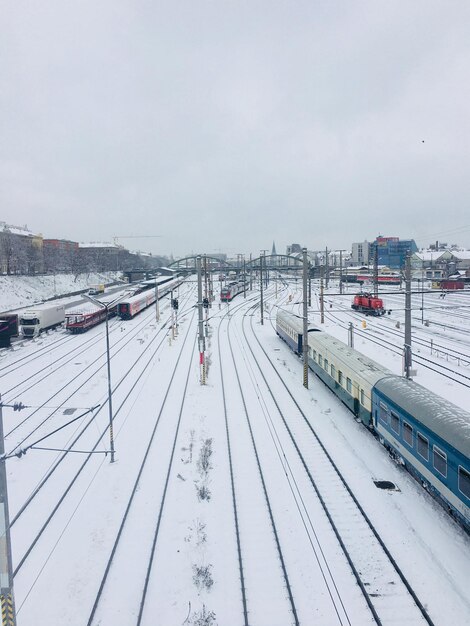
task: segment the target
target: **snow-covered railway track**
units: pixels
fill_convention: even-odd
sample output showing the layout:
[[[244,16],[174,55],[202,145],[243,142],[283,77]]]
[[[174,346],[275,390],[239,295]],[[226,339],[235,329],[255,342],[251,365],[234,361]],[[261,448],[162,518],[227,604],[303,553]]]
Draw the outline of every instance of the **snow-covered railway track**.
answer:
[[[94,349],[97,341],[97,337],[102,336],[102,328],[96,327],[89,330],[86,336],[79,334],[70,336],[77,344],[60,356],[48,354],[47,358],[41,358],[45,355],[39,355],[40,360],[38,369],[32,373],[26,371],[24,376],[16,371],[24,367],[28,371],[31,362],[26,362],[4,374],[5,379],[1,384],[6,387],[4,394],[11,402],[23,394],[29,394],[34,388],[53,376],[71,361]],[[122,320],[112,320],[109,327],[109,334],[111,339],[122,326]],[[133,331],[137,332],[148,323],[150,316],[146,315],[141,318]],[[90,365],[92,365],[99,360],[107,356],[104,350]],[[117,340],[114,345],[118,345],[130,337],[124,336]]]
[[[73,336],[59,330],[53,330],[42,334],[36,338],[23,340],[23,345],[26,349],[26,355],[22,350],[22,356],[16,359],[13,356],[17,344],[13,344],[13,349],[0,349],[0,355],[3,360],[0,369],[0,379],[4,378],[6,375],[18,370],[25,366],[27,367],[36,360],[42,358],[44,355],[49,354],[73,341]],[[51,337],[51,331],[54,334],[54,338]]]
[[[230,317],[222,332],[223,324],[219,326],[218,334],[220,375],[223,394],[227,442],[230,464],[231,485],[242,600],[243,624],[300,624],[271,503],[272,493],[268,488],[258,449],[252,429],[252,417],[248,408],[230,337]],[[259,566],[261,561],[263,565],[262,572]],[[248,446],[252,452],[247,453]]]
[[[414,352],[413,359],[423,367],[437,373],[446,378],[448,378],[462,386],[470,388],[470,376],[454,368],[444,365],[435,359],[430,359]],[[401,356],[403,353],[402,349],[396,347],[396,342],[390,341],[383,338],[372,338],[369,333],[356,329],[354,333],[370,342],[385,347],[390,351]],[[325,316],[335,321],[337,325],[342,326],[345,330],[348,326],[343,326],[342,321],[335,315],[329,312],[325,312]],[[385,332],[375,331],[383,337],[389,329]]]
[[[106,352],[102,352],[92,360],[77,375],[73,369],[69,378],[60,381],[59,386],[52,395],[48,395],[42,400],[38,402],[39,394],[34,395],[34,409],[12,427],[7,424],[5,437],[10,450],[12,449],[12,436],[14,435],[18,438],[14,444],[14,449],[19,450],[33,435],[37,437],[41,429],[55,427],[57,421],[62,419],[60,410],[75,397],[87,389],[87,385],[91,385],[106,367]],[[119,354],[126,350],[152,318],[152,315],[147,315],[139,319],[137,324],[133,325],[130,332],[122,335],[111,347],[111,361],[116,359]],[[63,375],[65,363],[55,369],[47,372],[39,382],[47,380],[50,384],[53,379],[53,374]],[[7,390],[4,397],[9,403],[21,398],[23,404],[28,404],[28,398],[25,394],[20,398],[17,391],[12,397]],[[42,418],[43,410],[51,405],[55,406],[53,410],[49,412],[46,417]],[[96,337],[93,337],[93,345],[88,345],[87,350],[96,345]],[[165,323],[159,332],[163,332]]]
[[[188,324],[188,329],[183,341],[164,396],[141,460],[136,469],[136,476],[108,558],[87,620],[87,625],[107,623],[130,625],[130,616],[134,615],[137,626],[145,622],[144,617],[149,585],[153,568],[156,563],[155,555],[174,457],[179,434],[196,341],[188,341],[192,324]],[[180,405],[178,417],[172,413],[171,406],[167,411],[167,400],[171,394],[176,395]],[[182,354],[190,354],[189,367],[180,366]],[[123,594],[121,583],[123,575],[129,582]],[[154,473],[155,461],[158,457],[161,471]],[[143,514],[148,523],[142,523]],[[129,553],[134,557],[129,560]],[[189,344],[185,353],[185,345]]]
[[[102,460],[102,454],[95,454],[104,451],[104,438],[108,431],[109,424],[105,415],[106,402],[91,417],[87,416],[70,438],[62,442],[63,451],[57,455],[48,454],[48,461],[38,473],[41,477],[22,504],[16,508],[12,507],[11,527],[15,536],[21,537],[21,541],[16,541],[15,570],[14,575],[18,575],[44,533],[48,530],[51,536],[48,541],[53,541],[54,523],[55,517],[68,498],[73,498],[80,482],[87,481],[95,468]],[[139,386],[149,367],[154,363],[163,345],[167,342],[166,332],[158,332],[139,354],[136,360],[127,364],[126,371],[121,379],[113,388],[114,419],[115,427],[121,428],[126,419],[126,412],[135,400],[135,395],[139,393]],[[84,461],[81,454],[70,454],[78,448],[87,451]],[[93,427],[93,423],[97,425],[98,435]],[[102,423],[97,419],[102,415]],[[66,460],[66,467],[61,467]],[[164,331],[165,325],[159,330]]]
[[[444,340],[450,343],[454,343],[460,348],[464,346],[470,347],[470,342],[461,337],[450,336],[439,332],[436,327],[444,326],[459,333],[462,329],[437,322],[434,320],[429,320],[429,325],[425,325],[421,323],[421,317],[416,317],[412,316],[412,324],[413,342],[430,348],[432,346],[440,347],[442,351],[448,351],[449,356],[453,356],[470,359],[470,353],[457,350],[449,346],[436,346],[435,341],[436,337]],[[373,332],[381,332],[402,337],[404,332],[399,330],[394,326],[398,323],[403,324],[403,320],[399,320],[388,315],[378,318],[367,316],[352,309],[349,303],[342,302],[337,299],[332,300],[325,296],[325,314],[333,315],[327,305],[333,306],[336,313],[344,313],[346,317],[361,322],[380,321],[380,325],[372,324],[368,324],[369,329]],[[318,312],[320,308],[318,300],[318,294],[316,293]],[[341,322],[346,323],[342,315]],[[299,301],[299,312],[302,304]],[[415,320],[419,322],[418,324],[413,323]],[[393,327],[388,325],[393,323]]]
[[[400,567],[391,554],[373,523],[365,511],[318,436],[307,417],[283,380],[277,369],[258,339],[251,321],[249,338],[245,326],[243,330],[245,342],[257,371],[257,376],[265,383],[261,393],[267,392],[275,405],[284,428],[282,453],[287,459],[292,458],[292,447],[300,460],[310,484],[321,504],[322,509],[344,553],[374,619],[377,624],[432,623],[431,619]],[[324,522],[317,519],[316,523],[320,528]]]

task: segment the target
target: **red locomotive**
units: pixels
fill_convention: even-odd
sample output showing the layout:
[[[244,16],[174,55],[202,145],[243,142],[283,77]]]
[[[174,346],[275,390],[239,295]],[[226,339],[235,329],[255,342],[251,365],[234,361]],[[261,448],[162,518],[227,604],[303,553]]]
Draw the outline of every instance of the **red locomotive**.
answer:
[[[385,310],[383,306],[383,300],[368,293],[363,292],[355,295],[354,298],[352,306],[351,304],[352,309],[363,312],[367,315],[381,316],[385,314]]]

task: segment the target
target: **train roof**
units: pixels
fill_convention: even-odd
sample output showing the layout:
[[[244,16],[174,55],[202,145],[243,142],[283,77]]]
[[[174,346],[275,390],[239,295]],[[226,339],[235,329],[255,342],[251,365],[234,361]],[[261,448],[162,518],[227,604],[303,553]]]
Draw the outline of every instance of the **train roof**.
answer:
[[[168,282],[174,278],[174,276],[170,275],[166,275],[164,276],[157,276],[156,278],[148,279],[143,281],[139,281],[138,285],[139,284],[149,286],[147,285],[154,286],[156,282],[157,286],[158,285]]]
[[[341,362],[345,367],[354,372],[373,387],[379,379],[392,374],[392,372],[379,363],[361,353],[335,337],[323,331],[321,331],[313,336],[313,342],[327,350],[336,357],[337,361]]]
[[[467,457],[470,457],[470,413],[464,410],[417,383],[408,379],[391,375],[376,382],[376,390],[396,404],[441,438]]]
[[[90,302],[91,303],[83,303],[81,304],[66,310],[65,316],[84,315],[93,313],[103,308],[98,305]]]
[[[356,373],[358,377],[372,386],[382,377],[393,374],[392,372],[378,363],[352,348],[340,340],[327,333],[314,324],[309,323],[308,329],[309,337],[309,344],[317,350],[321,347],[323,351],[323,355],[328,357],[328,353],[335,356],[336,360],[343,364],[345,368]],[[303,333],[303,322],[302,318],[283,310],[279,310],[278,315],[281,319],[288,321],[292,328],[298,332]]]

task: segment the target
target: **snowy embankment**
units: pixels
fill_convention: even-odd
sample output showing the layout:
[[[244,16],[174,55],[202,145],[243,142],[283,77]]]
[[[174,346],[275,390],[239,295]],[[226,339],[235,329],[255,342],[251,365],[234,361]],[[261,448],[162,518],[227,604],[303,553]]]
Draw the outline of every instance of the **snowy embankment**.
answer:
[[[45,275],[39,276],[0,276],[0,312],[5,312],[29,306],[37,302],[47,300],[59,296],[86,289],[93,284],[105,284],[113,283],[119,280],[121,276],[121,272],[103,272],[97,273]]]

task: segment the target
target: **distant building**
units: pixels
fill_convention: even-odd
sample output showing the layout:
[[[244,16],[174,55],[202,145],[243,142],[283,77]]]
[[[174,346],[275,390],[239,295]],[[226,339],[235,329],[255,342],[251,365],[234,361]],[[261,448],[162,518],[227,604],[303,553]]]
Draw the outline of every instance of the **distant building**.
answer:
[[[0,222],[0,272],[4,274],[35,274],[43,271],[43,240],[42,235],[33,233],[25,226],[21,227],[17,226],[9,225],[4,222]]]
[[[88,243],[79,243],[79,266],[82,271],[115,271],[120,269],[120,253],[128,253],[123,247],[113,243],[103,242],[90,242]]]
[[[377,249],[379,265],[384,265],[390,268],[399,269],[405,267],[406,256],[408,251],[412,254],[418,251],[418,247],[413,239],[405,240],[401,240],[397,237],[386,237],[378,236],[373,244]]]
[[[301,247],[300,244],[294,243],[288,246],[287,245],[286,254],[289,255],[290,255],[303,252]]]
[[[271,255],[277,255],[276,249],[275,242],[273,241],[271,253]]]
[[[352,244],[351,261],[354,265],[367,265],[373,262],[373,248],[371,243],[367,241]]]
[[[68,272],[73,271],[75,265],[77,261],[79,246],[78,242],[62,239],[43,239],[44,272]]]

